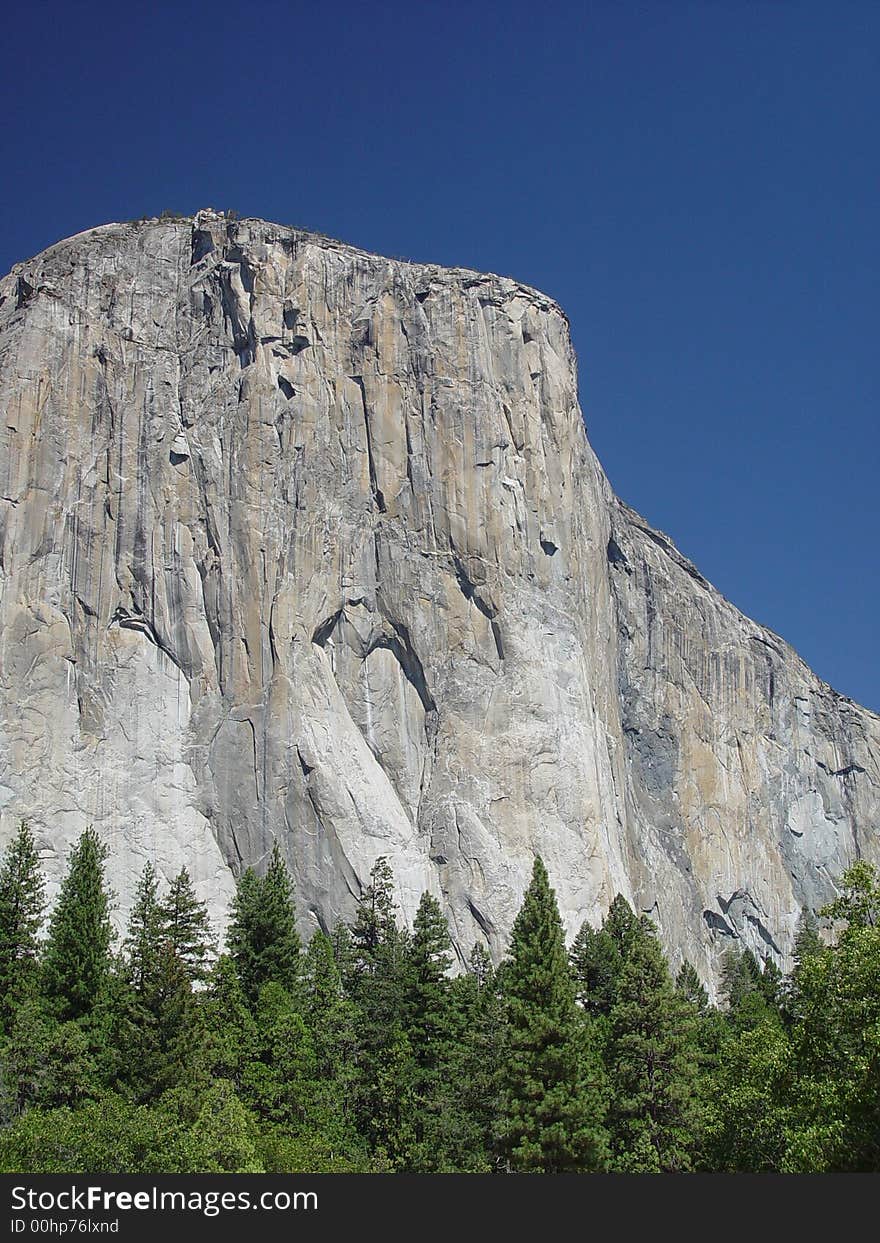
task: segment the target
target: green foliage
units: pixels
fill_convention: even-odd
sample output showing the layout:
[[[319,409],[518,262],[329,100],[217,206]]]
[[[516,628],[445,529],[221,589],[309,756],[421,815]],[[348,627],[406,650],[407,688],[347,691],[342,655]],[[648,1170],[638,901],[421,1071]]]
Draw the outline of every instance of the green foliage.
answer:
[[[191,982],[203,981],[207,976],[209,960],[214,950],[213,937],[205,904],[197,899],[188,871],[184,866],[175,878],[160,908],[162,933],[172,955],[180,965],[186,978]],[[287,895],[292,910],[292,886],[287,885]],[[289,943],[291,948],[298,947],[298,938]],[[280,885],[284,885],[284,878],[279,878]]]
[[[676,977],[676,989],[682,997],[692,1005],[699,1014],[705,1014],[709,1008],[709,999],[708,994],[694,967],[689,961],[685,960],[682,964]]]
[[[543,862],[537,857],[529,887],[513,927],[509,959],[503,977],[506,1012],[506,1048],[501,1073],[501,1115],[497,1149],[509,1168],[514,1171],[560,1173],[602,1168],[605,1158],[604,1105],[598,1060],[589,1056],[578,1015],[559,912]]]
[[[232,959],[224,954],[215,962],[205,994],[200,998],[199,1010],[204,1035],[200,1057],[200,1064],[209,1081],[219,1079],[231,1082],[237,1091],[241,1091],[249,1063],[257,1057],[259,1036],[257,1024]]]
[[[229,952],[238,972],[244,991],[251,1004],[255,1004],[260,990],[267,983],[276,983],[292,993],[296,991],[300,967],[301,942],[297,932],[292,879],[275,842],[267,872],[262,879],[251,869],[247,869],[240,878],[232,907],[228,940]]]
[[[219,1079],[207,1092],[198,1116],[187,1137],[188,1141],[197,1152],[200,1173],[265,1173],[259,1155],[259,1130],[257,1118],[242,1103],[231,1083]]]
[[[722,959],[721,990],[727,1004],[727,1017],[731,1027],[740,1032],[758,1027],[777,1015],[782,993],[780,976],[769,959],[766,977],[753,953],[748,949],[740,950],[732,948],[726,951]]]
[[[784,1168],[788,1141],[792,1071],[792,1053],[788,1037],[779,1025],[770,1020],[727,1038],[710,1078],[711,1090],[705,1095],[703,1167],[722,1172],[777,1172]]]
[[[841,892],[837,899],[824,908],[821,913],[825,918],[835,921],[846,920],[849,930],[876,927],[880,922],[880,878],[875,867],[867,861],[858,860],[846,871],[841,879]]]
[[[182,1130],[173,1117],[142,1107],[132,1106],[117,1096],[109,1095],[76,1109],[31,1110],[13,1125],[0,1131],[0,1172],[54,1173],[98,1172],[110,1174],[168,1172],[172,1173],[191,1172],[203,1164],[187,1152]]]
[[[39,950],[38,935],[45,911],[44,882],[32,833],[26,822],[22,821],[0,865],[0,1024],[6,1025],[17,1006],[21,1004],[33,989],[36,980]]]
[[[695,1127],[694,1098],[698,1069],[693,1006],[676,991],[657,938],[649,926],[640,921],[638,927],[630,926],[627,936],[627,951],[610,1016],[607,1061],[612,1097],[609,1121],[612,1140],[613,1168],[625,1172],[678,1172],[690,1169]]]
[[[76,1019],[87,1015],[96,1005],[108,979],[112,933],[110,921],[110,898],[104,884],[104,869],[108,849],[90,826],[83,833],[70,855],[68,870],[62,883],[60,895],[51,917],[44,962],[44,989],[59,1019]]]
[[[484,946],[478,944],[473,947],[466,972],[450,982],[450,1003],[452,1014],[452,1037],[440,1076],[442,1104],[435,1142],[443,1167],[466,1172],[485,1172],[496,1167],[494,1147],[500,1124],[499,1082],[505,1044],[505,1011],[497,977]]]
[[[4,1121],[12,1120],[34,1107],[50,1109],[63,1105],[75,1106],[100,1094],[100,1076],[93,1032],[83,1025],[72,1021],[58,1022],[41,999],[30,998],[21,1005],[15,1015],[0,1055],[0,1107]]]
[[[623,961],[619,942],[606,927],[595,930],[585,921],[573,942],[570,953],[570,963],[574,977],[577,1000],[590,1015],[608,1015],[614,1003],[616,987]]]
[[[135,899],[130,913],[127,931],[122,950],[126,962],[128,978],[134,991],[139,994],[148,993],[155,973],[163,939],[163,925],[162,912],[158,897],[158,875],[153,864],[149,861],[144,868],[135,891]]]
[[[371,872],[371,883],[364,891],[358,902],[356,917],[351,929],[354,970],[369,972],[374,965],[376,956],[386,946],[392,945],[397,941],[396,910],[393,894],[393,874],[385,856],[376,860]]]
[[[617,894],[612,902],[602,926],[602,931],[609,937],[619,953],[622,962],[627,959],[635,943],[650,925],[646,919],[637,917],[623,895]]]
[[[410,982],[409,937],[397,926],[392,874],[385,858],[378,858],[371,872],[371,882],[360,897],[347,951],[347,971],[346,988],[356,1007],[356,1036],[359,1053],[359,1073],[354,1094],[354,1121],[373,1149],[385,1155],[395,1169],[407,1168],[416,1137],[414,1129],[416,1067],[407,1030],[407,1001]]]
[[[818,923],[812,912],[804,908],[798,921],[792,954],[795,972],[805,960],[821,951],[823,947],[822,941],[818,928]]]
[[[799,965],[791,1040],[797,1073],[796,1098],[799,1128],[793,1137],[787,1167],[794,1170],[877,1171],[880,1167],[880,927],[850,915],[850,923],[836,945],[811,955]]]
[[[239,882],[225,952],[217,958],[205,909],[183,868],[163,896],[154,866],[143,869],[119,956],[110,956],[109,898],[104,886],[105,849],[90,828],[73,849],[45,943],[39,942],[44,890],[32,836],[23,824],[0,865],[0,971],[3,985],[0,1042],[0,1169],[7,1172],[568,1172],[607,1168],[627,1172],[880,1170],[880,884],[873,868],[859,862],[841,878],[839,897],[820,914],[834,925],[823,941],[812,916],[800,920],[790,976],[747,952],[724,955],[721,985],[727,1008],[716,1010],[694,968],[685,961],[673,982],[652,924],[617,895],[601,928],[582,927],[567,955],[556,898],[540,859],[515,922],[508,956],[497,972],[481,944],[457,975],[448,926],[437,899],[423,894],[411,932],[399,926],[388,860],[377,860],[351,923],[313,935],[304,954],[297,935],[291,878],[276,847],[264,878],[246,871]]]
[[[445,1042],[449,1042],[451,1014],[447,974],[452,964],[451,941],[446,920],[437,900],[426,892],[422,897],[414,922],[412,939],[407,948],[409,958],[407,992],[405,1002],[407,1031],[416,1062],[422,1070],[438,1064],[445,1054]]]

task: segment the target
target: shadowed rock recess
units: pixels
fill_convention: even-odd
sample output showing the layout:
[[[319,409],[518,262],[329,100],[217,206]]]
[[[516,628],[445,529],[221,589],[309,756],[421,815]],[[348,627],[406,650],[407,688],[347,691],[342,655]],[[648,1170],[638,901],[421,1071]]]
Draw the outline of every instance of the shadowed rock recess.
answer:
[[[262,862],[277,838],[295,875],[304,931],[348,916],[377,856],[389,856],[407,919],[426,888],[443,900],[460,955],[479,938],[500,955],[537,852],[545,859],[571,936],[585,917],[598,920],[618,890],[657,922],[674,967],[684,954],[710,979],[723,949],[737,943],[784,960],[800,909],[829,900],[836,876],[858,855],[878,860],[880,719],[824,685],[778,636],[744,617],[659,533],[615,497],[586,439],[566,316],[552,300],[507,278],[384,259],[296,229],[204,211],[192,219],[105,225],[53,246],[0,281],[0,800],[4,841],[22,816],[32,823],[54,890],[73,839],[92,822],[111,844],[110,878],[124,919],[136,875],[150,857],[167,878],[186,864],[219,926],[241,867]]]

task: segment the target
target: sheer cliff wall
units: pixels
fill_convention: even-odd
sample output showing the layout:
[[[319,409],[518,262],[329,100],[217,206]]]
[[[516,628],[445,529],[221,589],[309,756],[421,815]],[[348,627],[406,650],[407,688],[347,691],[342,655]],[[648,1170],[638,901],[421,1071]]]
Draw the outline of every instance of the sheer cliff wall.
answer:
[[[394,262],[291,228],[203,212],[193,219],[103,226],[53,246],[0,281],[0,824],[6,839],[22,816],[31,821],[55,887],[73,839],[91,822],[111,845],[110,876],[123,918],[136,876],[149,857],[170,877],[185,863],[220,926],[240,868],[261,863],[277,839],[295,875],[304,929],[348,916],[377,856],[390,858],[407,918],[426,888],[443,900],[460,954],[480,938],[500,955],[537,852],[547,863],[570,935],[585,917],[598,920],[617,890],[655,919],[674,964],[686,954],[708,979],[724,947],[739,943],[784,962],[801,906],[821,906],[843,868],[859,855],[878,860],[880,720],[821,683],[778,636],[740,615],[669,542],[614,496],[586,438],[566,317],[552,300],[511,280],[475,272]]]

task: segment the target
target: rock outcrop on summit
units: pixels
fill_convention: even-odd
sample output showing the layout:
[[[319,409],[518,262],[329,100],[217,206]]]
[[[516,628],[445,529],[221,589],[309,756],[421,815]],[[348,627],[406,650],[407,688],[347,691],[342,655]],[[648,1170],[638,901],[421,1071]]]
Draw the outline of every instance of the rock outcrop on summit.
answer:
[[[621,892],[656,921],[674,966],[685,955],[710,980],[721,949],[739,943],[784,962],[801,908],[827,902],[839,873],[857,856],[880,860],[880,719],[824,685],[778,636],[739,614],[661,534],[615,497],[586,439],[566,316],[552,300],[507,278],[388,260],[296,229],[204,211],[194,218],[104,225],[53,246],[0,281],[0,791],[3,840],[27,817],[56,886],[72,841],[91,823],[108,839],[121,919],[144,861],[153,857],[167,877],[186,864],[219,925],[241,867],[261,864],[277,839],[295,875],[304,930],[348,916],[377,856],[389,857],[407,918],[426,888],[442,899],[461,955],[480,939],[501,954],[537,852],[545,859],[570,935]]]

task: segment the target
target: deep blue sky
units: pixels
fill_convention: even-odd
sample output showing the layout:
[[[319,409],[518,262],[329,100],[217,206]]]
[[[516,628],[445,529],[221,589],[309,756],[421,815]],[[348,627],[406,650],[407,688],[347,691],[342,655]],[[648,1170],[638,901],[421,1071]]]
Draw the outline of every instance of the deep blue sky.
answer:
[[[313,228],[378,252],[510,274],[557,297],[570,316],[580,363],[581,398],[592,441],[617,491],[662,530],[743,610],[788,638],[820,675],[844,693],[880,710],[878,538],[878,360],[880,5],[873,0],[761,0],[525,2],[367,3],[44,3],[6,8],[0,130],[0,270],[69,234],[102,222],[210,205]]]

